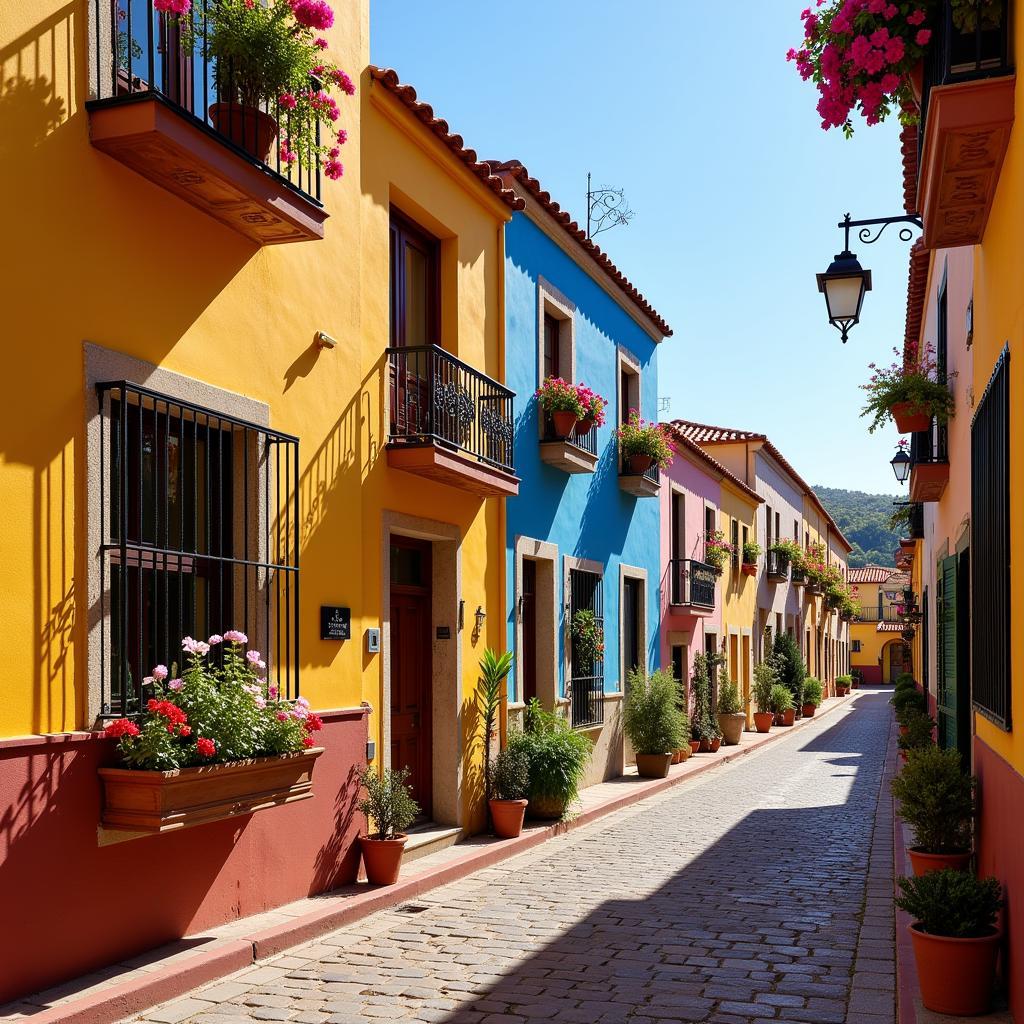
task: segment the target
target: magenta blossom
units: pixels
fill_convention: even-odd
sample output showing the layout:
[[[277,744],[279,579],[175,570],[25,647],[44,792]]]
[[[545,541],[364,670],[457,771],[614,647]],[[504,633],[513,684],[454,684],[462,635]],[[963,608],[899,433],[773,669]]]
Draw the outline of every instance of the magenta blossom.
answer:
[[[332,27],[334,20],[334,13],[328,4],[322,0],[290,0],[293,12],[298,23],[304,27],[325,30]]]
[[[175,678],[170,680],[167,685],[170,690],[175,691],[179,691],[183,688],[184,684],[183,680],[179,678]]]
[[[248,641],[247,635],[237,630],[232,629],[224,632],[223,637],[224,640],[234,644],[245,645]]]

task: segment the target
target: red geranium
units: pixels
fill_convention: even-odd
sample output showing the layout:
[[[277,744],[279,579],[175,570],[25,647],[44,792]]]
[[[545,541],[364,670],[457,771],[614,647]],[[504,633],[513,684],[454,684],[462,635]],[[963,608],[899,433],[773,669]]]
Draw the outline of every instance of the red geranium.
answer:
[[[122,718],[112,722],[105,727],[104,734],[110,738],[119,738],[127,736],[131,737],[138,736],[140,732],[139,728],[135,722],[126,718]]]
[[[200,737],[196,743],[197,752],[202,756],[208,758],[213,756],[216,752],[216,744],[208,738]]]

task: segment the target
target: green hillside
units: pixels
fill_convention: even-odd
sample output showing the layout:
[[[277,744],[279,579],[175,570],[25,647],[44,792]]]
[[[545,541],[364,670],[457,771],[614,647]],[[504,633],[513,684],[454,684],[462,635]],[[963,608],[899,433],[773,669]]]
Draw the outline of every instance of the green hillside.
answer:
[[[889,518],[893,511],[895,496],[876,494],[819,486],[814,487],[818,497],[838,524],[846,537],[853,546],[849,561],[850,567],[859,567],[867,564],[894,565],[894,553],[898,545],[899,535],[889,529]]]

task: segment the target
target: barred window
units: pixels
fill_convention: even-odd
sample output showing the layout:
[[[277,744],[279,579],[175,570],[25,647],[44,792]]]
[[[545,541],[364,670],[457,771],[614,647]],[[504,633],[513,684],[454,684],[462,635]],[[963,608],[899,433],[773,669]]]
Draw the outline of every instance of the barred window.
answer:
[[[979,712],[1006,730],[1011,728],[1010,627],[1010,591],[1009,394],[1009,349],[1004,349],[974,416],[971,431],[971,506],[972,546],[970,563],[972,587],[971,640],[973,703]]]
[[[569,569],[570,595],[570,619],[571,625],[569,694],[571,705],[571,724],[575,727],[603,723],[604,666],[603,649],[604,622],[602,577],[597,573],[579,569]],[[592,622],[597,636],[602,640],[598,646],[577,635],[577,616],[578,612],[587,612],[586,621],[588,625]]]
[[[203,639],[232,627],[243,631],[268,663],[269,678],[287,698],[298,695],[298,439],[121,380],[98,384],[100,411],[100,590],[104,607],[100,622],[101,666],[101,718],[139,712],[145,699],[142,682],[156,664],[183,666],[182,636]]]

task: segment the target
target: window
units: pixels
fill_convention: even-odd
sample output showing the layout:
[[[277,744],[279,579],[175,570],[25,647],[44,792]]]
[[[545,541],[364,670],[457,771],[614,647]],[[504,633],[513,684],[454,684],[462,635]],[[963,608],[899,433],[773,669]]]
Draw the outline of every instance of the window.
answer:
[[[552,377],[561,377],[559,334],[559,321],[549,313],[544,312],[544,324],[542,380]]]
[[[716,510],[710,506],[705,506],[705,533],[707,538],[717,530],[717,519]]]
[[[570,599],[570,671],[569,695],[571,704],[571,722],[574,727],[600,724],[603,720],[604,666],[603,643],[599,647],[591,640],[603,638],[604,626],[602,577],[597,573],[575,568],[569,571]],[[581,634],[584,629],[591,634],[589,639]]]
[[[687,649],[686,645],[673,645],[671,651],[673,671],[673,675],[676,681],[680,683],[681,693],[687,694]]]
[[[440,308],[437,240],[393,210],[391,214],[390,299],[391,305],[390,328],[390,346],[416,347],[440,344]]]
[[[772,544],[772,536],[773,514],[771,506],[765,505],[765,514],[766,550],[771,548]]]
[[[795,543],[799,544],[799,536],[800,524],[798,520],[794,520],[794,527],[793,538]]]
[[[740,549],[739,534],[739,523],[737,519],[732,519],[731,524],[731,543],[733,547],[732,562],[734,568],[738,568],[741,553]]]
[[[1010,350],[1004,349],[978,407],[972,424],[971,507],[972,548],[970,563],[973,602],[970,615],[973,698],[976,707],[986,716],[1008,731],[1012,724],[1010,646],[1010,554],[1009,421],[1010,403],[1008,363]]]
[[[936,368],[938,382],[946,383],[948,375],[948,316],[947,283],[944,276],[938,296],[937,306],[936,347]]]
[[[619,424],[628,423],[630,411],[634,409],[639,411],[641,407],[640,382],[639,368],[626,361],[620,353],[619,364]]]
[[[144,701],[143,681],[154,664],[182,664],[181,638],[187,635],[202,639],[231,627],[247,632],[252,647],[263,651],[283,696],[298,695],[298,440],[122,381],[99,384],[101,469],[100,520],[100,588],[104,606],[100,632],[101,658],[101,717],[136,713]]]
[[[745,547],[749,540],[749,529],[745,524],[742,528],[742,543],[744,547]]]
[[[851,642],[851,651],[854,653],[861,653],[861,641],[858,639],[853,639]]]
[[[683,493],[673,491],[671,497],[671,536],[670,540],[671,558],[677,561],[686,557],[685,536],[685,497]]]

